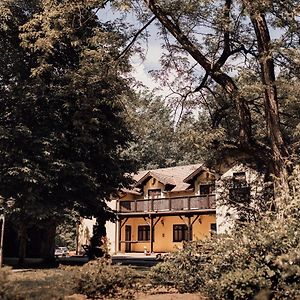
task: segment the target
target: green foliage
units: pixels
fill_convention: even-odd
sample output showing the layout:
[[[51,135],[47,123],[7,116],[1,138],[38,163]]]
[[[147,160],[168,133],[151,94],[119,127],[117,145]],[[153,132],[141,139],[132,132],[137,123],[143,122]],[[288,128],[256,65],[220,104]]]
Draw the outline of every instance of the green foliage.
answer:
[[[260,292],[267,290],[273,295],[273,299],[295,299],[299,294],[300,266],[300,246],[299,221],[295,219],[280,220],[267,216],[263,220],[256,223],[250,224],[238,229],[228,236],[221,236],[204,241],[200,241],[189,244],[183,250],[173,254],[163,263],[153,268],[152,278],[154,282],[175,286],[181,292],[203,292],[212,299],[252,299]]]
[[[262,297],[263,294],[270,295],[271,299],[295,299],[300,296],[299,292],[300,272],[300,199],[299,195],[300,181],[299,170],[297,167],[290,182],[295,195],[289,197],[289,201],[284,211],[277,213],[269,212],[262,214],[257,222],[238,222],[231,233],[226,235],[218,235],[208,239],[186,244],[183,250],[170,254],[165,261],[152,269],[151,277],[154,283],[177,287],[180,292],[202,292],[211,299],[252,299]],[[276,201],[285,201],[286,199],[276,199]]]
[[[132,298],[133,294],[133,289],[139,275],[132,269],[128,267],[116,265],[112,265],[107,261],[103,259],[99,260],[90,262],[83,267],[80,273],[77,285],[77,291],[88,296],[89,298],[94,299],[100,299],[109,297],[120,297],[123,299]]]
[[[135,138],[130,147],[126,152],[132,157],[137,160],[140,169],[152,169],[162,167],[167,167],[186,164],[199,163],[199,160],[213,160],[215,153],[211,149],[217,140],[220,144],[225,133],[220,128],[212,129],[209,123],[209,118],[204,112],[197,117],[191,113],[187,113],[182,116],[178,122],[175,121],[175,117],[171,107],[167,106],[163,98],[155,95],[147,91],[138,94],[125,103],[127,111],[126,118],[133,134]]]
[[[62,223],[58,225],[56,229],[55,244],[57,246],[64,246],[68,247],[69,250],[75,250],[76,248],[76,237],[77,231],[76,233],[77,224],[76,220],[71,220],[68,218]]]
[[[170,166],[175,164],[176,162],[174,158],[174,130],[174,123],[171,111],[165,104],[161,98],[156,96],[152,93],[146,91],[138,94],[133,98],[126,102],[127,113],[126,118],[131,128],[131,130],[135,138],[135,141],[131,143],[131,147],[128,150],[129,155],[136,159],[138,162],[140,169],[151,169]]]
[[[75,1],[21,1],[9,1],[1,1],[0,13],[0,194],[6,199],[11,198],[15,200],[11,219],[15,223],[34,224],[43,219],[58,222],[75,211],[82,216],[101,215],[105,219],[113,216],[105,202],[116,189],[130,182],[130,178],[123,175],[134,170],[133,162],[124,155],[124,151],[132,137],[124,121],[121,100],[130,96],[131,91],[125,75],[130,69],[126,55],[117,61],[119,51],[124,42],[118,27],[108,23],[103,23],[97,18],[94,9],[103,7],[104,2],[91,0]]]

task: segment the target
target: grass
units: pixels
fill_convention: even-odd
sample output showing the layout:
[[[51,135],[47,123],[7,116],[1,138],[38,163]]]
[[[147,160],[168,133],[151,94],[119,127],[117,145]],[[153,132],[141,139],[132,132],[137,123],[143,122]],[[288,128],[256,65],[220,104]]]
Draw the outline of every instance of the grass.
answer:
[[[82,267],[63,267],[54,269],[34,269],[13,271],[9,278],[9,279],[13,286],[17,291],[17,298],[13,300],[58,300],[62,299],[66,296],[72,295],[76,293],[75,288],[75,281],[74,279],[78,274]],[[187,300],[185,299],[194,300],[204,299],[198,295],[186,294],[180,295],[173,289],[167,289],[163,287],[153,287],[149,282],[147,275],[150,270],[149,268],[134,268],[141,275],[141,279],[139,283],[139,288],[133,297],[137,300]],[[117,299],[124,299],[122,296]]]
[[[74,272],[67,268],[63,269],[57,268],[59,269],[39,269],[24,271],[13,272],[9,278],[13,285],[17,289],[20,299],[45,300],[56,299],[64,299],[64,296],[74,294]]]

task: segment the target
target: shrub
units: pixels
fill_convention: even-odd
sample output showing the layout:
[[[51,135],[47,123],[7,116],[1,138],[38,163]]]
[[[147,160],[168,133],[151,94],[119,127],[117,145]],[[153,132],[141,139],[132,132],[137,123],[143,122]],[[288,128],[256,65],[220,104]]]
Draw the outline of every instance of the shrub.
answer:
[[[151,276],[152,282],[176,287],[181,292],[202,292],[212,299],[253,299],[256,295],[265,291],[274,299],[295,299],[300,293],[300,220],[298,216],[289,215],[284,218],[278,218],[273,215],[267,215],[261,220],[255,223],[244,224],[234,230],[231,235],[218,236],[202,241],[190,243],[182,250],[169,255],[163,263],[158,265],[152,269]]]
[[[139,278],[138,274],[132,269],[128,267],[124,266],[116,265],[112,265],[108,260],[100,259],[101,260],[92,261],[85,265],[82,269],[79,276],[77,284],[77,291],[93,299],[98,298],[117,297],[121,297],[122,299],[129,298],[133,297],[134,288],[138,278]]]

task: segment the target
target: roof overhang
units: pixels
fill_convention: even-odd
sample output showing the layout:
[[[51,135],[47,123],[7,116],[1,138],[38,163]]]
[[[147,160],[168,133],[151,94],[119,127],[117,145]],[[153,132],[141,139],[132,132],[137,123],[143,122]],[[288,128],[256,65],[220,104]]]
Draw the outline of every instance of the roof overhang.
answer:
[[[141,186],[151,178],[154,178],[161,183],[165,185],[170,185],[174,186],[176,185],[173,178],[169,176],[163,175],[160,174],[153,171],[149,171],[141,178],[136,182],[135,187],[139,187]]]
[[[193,172],[187,177],[183,180],[183,182],[188,183],[189,183],[195,179],[195,177],[200,176],[198,175],[205,171],[209,173],[214,175],[214,173],[212,172],[207,168],[202,165],[203,166],[201,166]]]

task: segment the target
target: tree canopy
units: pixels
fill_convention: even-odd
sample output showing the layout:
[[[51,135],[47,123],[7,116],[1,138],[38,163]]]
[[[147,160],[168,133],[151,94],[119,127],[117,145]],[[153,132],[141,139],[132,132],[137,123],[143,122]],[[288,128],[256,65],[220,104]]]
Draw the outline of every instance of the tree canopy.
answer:
[[[119,53],[124,41],[120,28],[110,23],[104,23],[96,16],[95,9],[104,6],[103,1],[44,1],[2,0],[0,7],[0,180],[0,195],[6,199],[13,199],[12,220],[16,223],[26,226],[50,219],[54,223],[70,213],[76,212],[82,216],[99,216],[104,219],[112,218],[112,214],[106,203],[112,193],[130,182],[130,177],[123,174],[134,171],[134,163],[123,153],[132,137],[124,121],[122,99],[130,96],[131,92],[126,75],[130,69],[126,55],[118,59]]]
[[[141,21],[145,23],[154,16],[166,50],[161,58],[162,70],[156,73],[165,81],[169,80],[168,74],[175,69],[176,79],[169,83],[185,103],[194,103],[211,115],[211,128],[222,127],[225,134],[218,152],[230,149],[243,154],[266,166],[268,172],[278,178],[278,183],[287,187],[290,154],[298,152],[293,133],[299,122],[298,115],[293,108],[298,107],[296,82],[298,78],[299,32],[299,1],[259,1],[237,0],[211,1],[168,1],[163,0],[133,1],[113,1],[117,7],[127,10],[134,9]],[[295,90],[293,99],[289,95],[290,90]],[[292,108],[291,113],[284,110]]]

